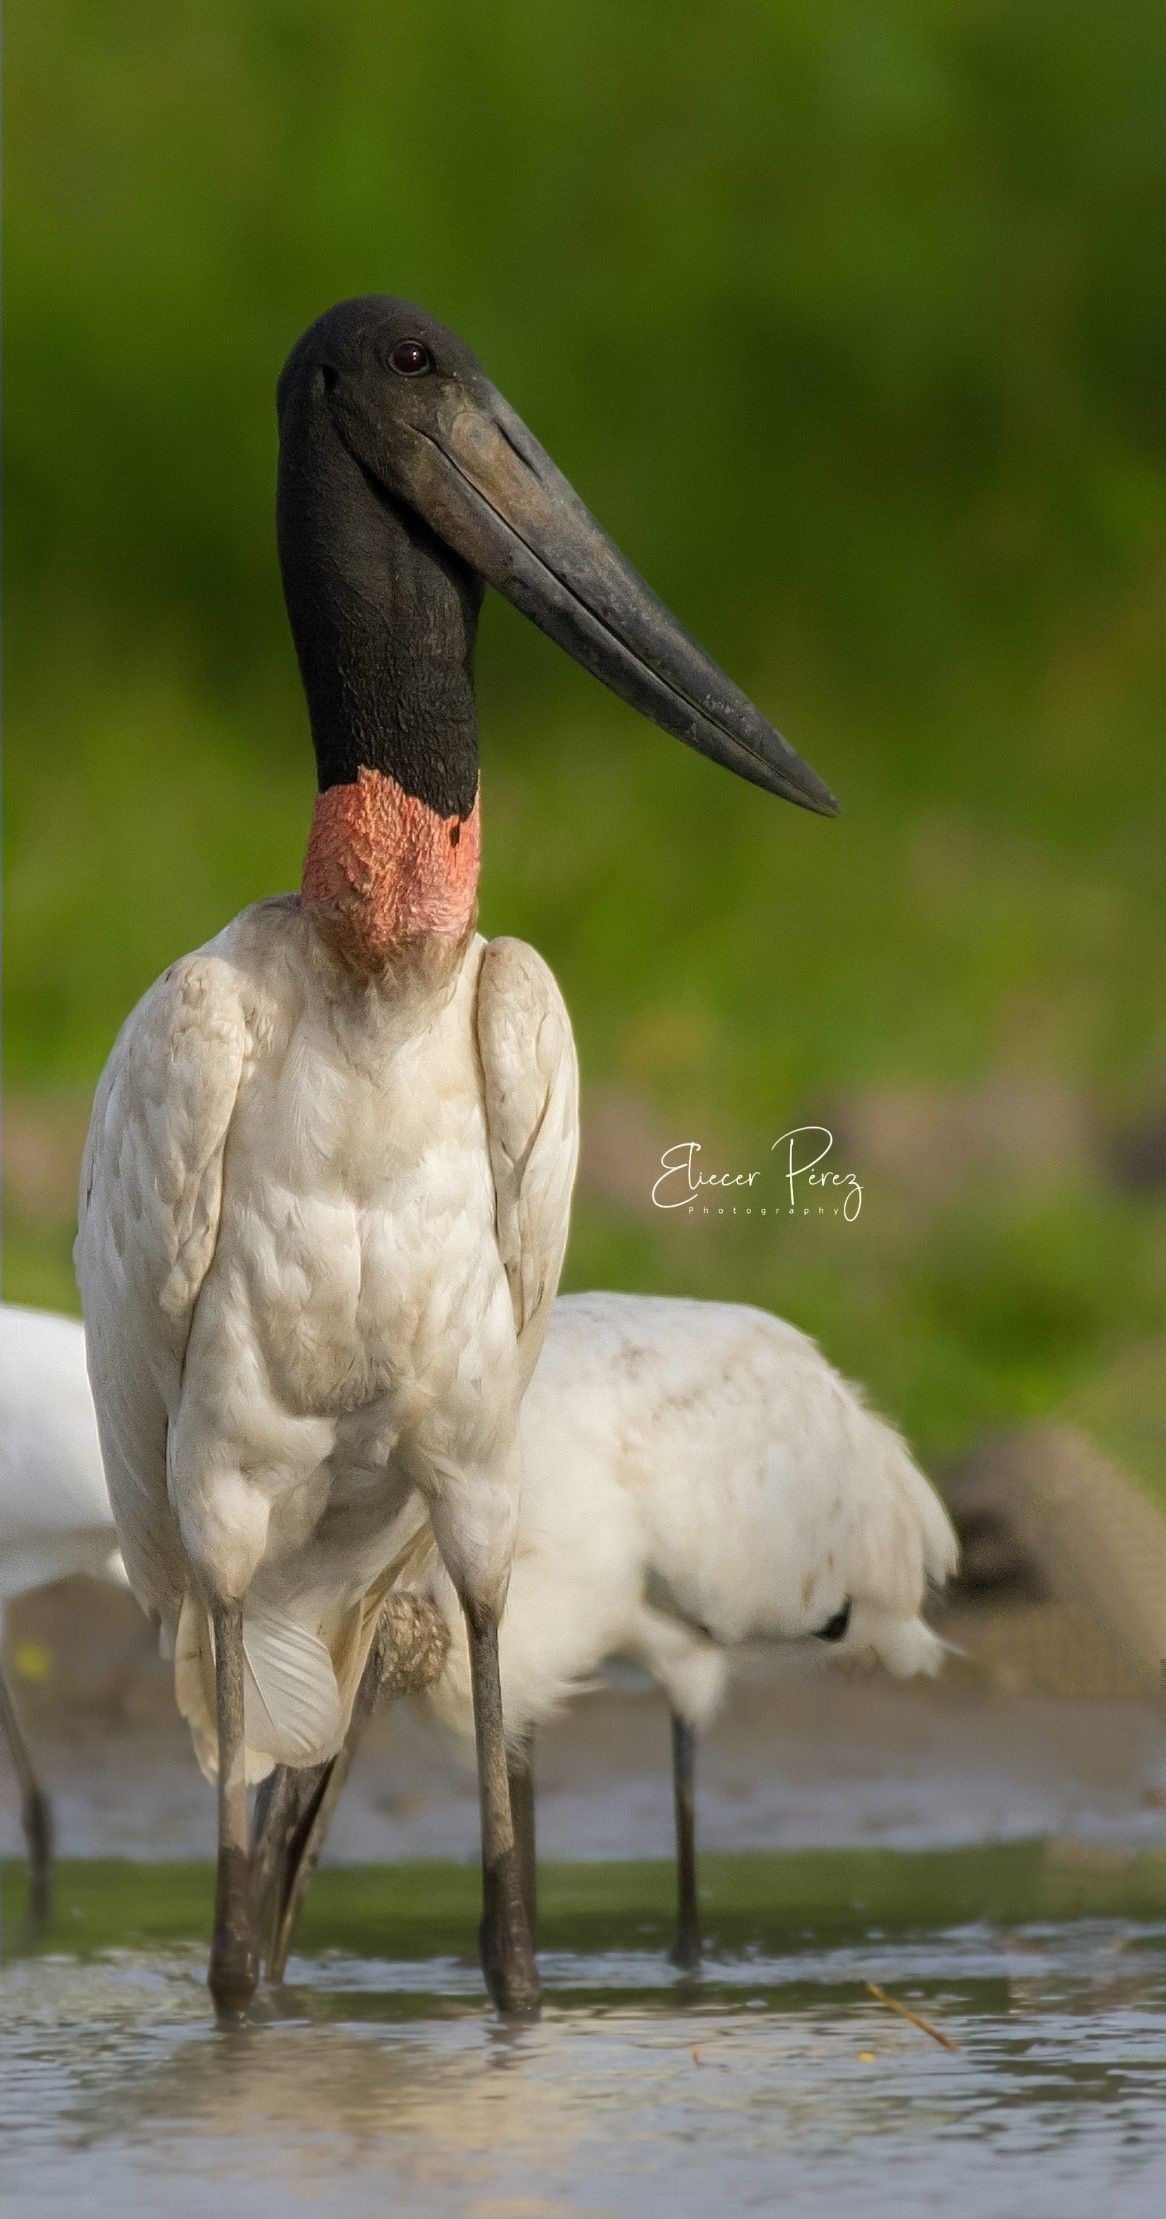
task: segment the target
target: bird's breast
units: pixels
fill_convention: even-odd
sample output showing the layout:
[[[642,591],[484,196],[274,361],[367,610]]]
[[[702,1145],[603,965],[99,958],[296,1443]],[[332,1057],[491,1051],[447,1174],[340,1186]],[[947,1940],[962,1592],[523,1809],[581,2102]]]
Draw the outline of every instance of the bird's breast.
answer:
[[[437,1378],[456,1347],[513,1335],[512,1315],[494,1235],[494,1197],[470,1009],[457,997],[422,1028],[394,1025],[379,1048],[366,1026],[353,1054],[330,1016],[317,1020],[310,1012],[252,1073],[235,1115],[225,1165],[222,1229],[214,1269],[213,1298],[225,1315],[241,1316],[277,1402],[300,1415],[344,1416],[387,1398],[407,1407],[421,1380]]]

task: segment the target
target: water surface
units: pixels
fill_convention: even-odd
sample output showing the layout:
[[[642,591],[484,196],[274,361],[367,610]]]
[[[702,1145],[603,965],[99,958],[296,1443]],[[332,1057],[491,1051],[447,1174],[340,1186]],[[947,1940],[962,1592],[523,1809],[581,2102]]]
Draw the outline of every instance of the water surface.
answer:
[[[545,1875],[547,2008],[539,2025],[506,2032],[483,2005],[475,1966],[460,1951],[474,1875],[451,1867],[392,1874],[400,1925],[383,1916],[385,1875],[326,1873],[288,1983],[240,2034],[219,2035],[209,2023],[199,1926],[209,1877],[204,1868],[67,1867],[49,1952],[16,1959],[4,1974],[7,2219],[113,2212],[190,2219],[326,2208],[343,2219],[393,2212],[477,2219],[548,2219],[555,2214],[847,2213],[1068,2219],[1161,2211],[1166,2199],[1166,1903],[1160,1862],[1124,1863],[1027,1844],[988,1856],[713,1860],[708,1887],[712,1956],[700,1981],[686,1982],[666,1964],[668,1869],[638,1866],[595,1868],[581,1907],[570,1870]],[[920,2011],[959,2046],[950,2052],[868,1996],[870,1978]],[[135,1943],[109,1940],[118,1906]],[[986,1915],[967,1917],[979,1875]]]

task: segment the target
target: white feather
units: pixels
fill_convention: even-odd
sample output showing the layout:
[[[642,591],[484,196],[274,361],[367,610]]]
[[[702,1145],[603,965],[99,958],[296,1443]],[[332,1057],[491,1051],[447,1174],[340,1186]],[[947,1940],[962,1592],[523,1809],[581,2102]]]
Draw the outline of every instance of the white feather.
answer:
[[[252,907],[205,948],[172,967],[127,1020],[98,1090],[83,1169],[77,1259],[98,1424],[117,1529],[133,1589],[175,1648],[176,1688],[207,1768],[214,1738],[206,1599],[241,1600],[252,1674],[248,1776],[259,1777],[275,1753],[296,1764],[327,1758],[342,1735],[375,1619],[369,1605],[399,1544],[399,1520],[415,1494],[423,1500],[446,1563],[466,1591],[500,1608],[509,1568],[520,1466],[516,1432],[520,1396],[553,1298],[565,1237],[575,1150],[576,1078],[569,1024],[550,972],[519,943],[422,950],[375,980],[355,977],[329,950],[293,896]]]
[[[122,1585],[125,1581],[105,1479],[86,1368],[83,1329],[78,1321],[47,1312],[0,1304],[0,1602],[79,1572]]]
[[[295,1766],[316,1762],[318,1750],[335,1751],[343,1737],[347,1719],[329,1648],[317,1635],[292,1618],[258,1608],[249,1598],[244,1617],[244,1717],[248,1775],[253,1781],[265,1777],[275,1764]],[[208,1779],[218,1776],[218,1748],[215,1728],[214,1645],[209,1615],[198,1597],[188,1592],[179,1621],[175,1653],[175,1686],[179,1707],[190,1725],[199,1762]]]
[[[589,1684],[606,1655],[630,1654],[656,1678],[681,1716],[703,1725],[723,1698],[733,1646],[760,1638],[802,1643],[815,1657],[869,1656],[898,1676],[936,1670],[944,1647],[920,1617],[929,1586],[939,1587],[955,1567],[957,1544],[945,1510],[900,1439],[799,1331],[764,1312],[731,1305],[594,1294],[561,1297],[522,1411],[524,1485],[510,1592],[501,1630],[502,1676],[508,1731],[518,1736]],[[468,1662],[452,1592],[436,1569],[427,1584],[449,1617],[453,1638],[445,1673],[429,1698],[435,1713],[462,1734],[472,1730]],[[845,1638],[828,1646],[813,1636],[849,1602],[851,1618]]]

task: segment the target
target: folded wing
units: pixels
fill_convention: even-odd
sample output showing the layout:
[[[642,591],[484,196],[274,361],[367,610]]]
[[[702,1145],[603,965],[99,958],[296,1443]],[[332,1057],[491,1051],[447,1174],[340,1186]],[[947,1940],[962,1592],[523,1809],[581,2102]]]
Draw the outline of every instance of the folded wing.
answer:
[[[578,1070],[569,1017],[552,973],[533,949],[517,939],[498,939],[486,946],[478,979],[477,1030],[496,1205],[496,1238],[511,1293],[526,1385],[531,1376],[548,1326],[565,1252],[578,1151]]]
[[[111,1504],[130,1582],[140,1602],[173,1636],[185,1589],[184,1559],[167,1489],[167,1433],[180,1393],[183,1364],[197,1297],[213,1258],[219,1230],[225,1146],[243,1072],[247,1031],[234,972],[226,962],[205,950],[173,966],[143,998],[122,1029],[98,1088],[82,1168],[75,1262],[85,1321],[89,1371]]]

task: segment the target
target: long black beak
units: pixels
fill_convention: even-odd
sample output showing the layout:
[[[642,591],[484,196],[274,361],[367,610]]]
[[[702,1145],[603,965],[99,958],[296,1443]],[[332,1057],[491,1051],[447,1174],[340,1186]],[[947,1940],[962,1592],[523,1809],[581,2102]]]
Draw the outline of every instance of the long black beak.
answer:
[[[438,408],[412,424],[407,456],[398,457],[394,476],[410,502],[442,540],[616,694],[696,750],[763,788],[822,815],[836,815],[838,804],[823,782],[687,633],[621,554],[504,398],[480,375],[471,387],[451,385]]]

